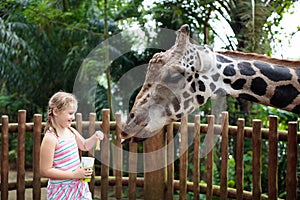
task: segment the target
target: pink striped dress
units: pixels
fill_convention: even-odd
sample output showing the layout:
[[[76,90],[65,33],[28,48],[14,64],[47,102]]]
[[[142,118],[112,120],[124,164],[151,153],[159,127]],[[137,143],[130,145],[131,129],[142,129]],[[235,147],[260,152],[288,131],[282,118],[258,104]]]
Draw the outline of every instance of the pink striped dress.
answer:
[[[47,199],[52,200],[63,200],[61,199],[67,200],[92,199],[90,191],[87,182],[82,182],[78,179],[71,179],[63,180],[49,179],[47,189]],[[58,145],[55,150],[53,163],[53,167],[65,171],[75,171],[80,165],[80,160],[79,155],[78,148],[74,135],[74,137],[68,139],[64,139],[57,137],[58,141]],[[49,131],[45,134],[53,134],[56,136],[54,133]]]

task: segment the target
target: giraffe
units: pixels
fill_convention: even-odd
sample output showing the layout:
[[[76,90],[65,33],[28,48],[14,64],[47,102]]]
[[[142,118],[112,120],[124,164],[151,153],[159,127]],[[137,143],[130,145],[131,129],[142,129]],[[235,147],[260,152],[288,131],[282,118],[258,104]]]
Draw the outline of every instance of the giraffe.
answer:
[[[175,43],[169,50],[155,54],[149,62],[145,80],[141,89],[135,100],[134,104],[129,114],[129,118],[123,128],[122,137],[126,142],[130,141],[137,142],[142,141],[154,134],[164,126],[185,116],[197,109],[211,98],[216,98],[229,95],[236,98],[241,98],[254,102],[300,114],[300,61],[288,61],[260,56],[256,54],[249,54],[226,51],[224,52],[214,52],[213,49],[206,45],[197,45],[190,42],[189,31],[189,25],[182,25],[178,32]]]

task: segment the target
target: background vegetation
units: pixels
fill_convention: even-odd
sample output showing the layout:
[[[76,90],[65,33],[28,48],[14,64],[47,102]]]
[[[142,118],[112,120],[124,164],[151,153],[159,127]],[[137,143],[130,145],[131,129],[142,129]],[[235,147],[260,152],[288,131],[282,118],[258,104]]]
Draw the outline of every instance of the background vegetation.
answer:
[[[136,0],[132,1],[124,0],[22,0],[2,0],[0,4],[0,115],[9,115],[10,122],[17,122],[17,109],[27,109],[27,121],[31,121],[34,113],[45,113],[48,100],[51,95],[60,90],[71,92],[76,75],[83,61],[92,49],[107,38],[133,25],[161,27],[176,30],[185,22],[191,26],[192,35],[197,39],[200,44],[208,44],[213,46],[216,38],[221,36],[215,31],[216,22],[222,20],[228,23],[235,35],[227,36],[227,40],[223,41],[225,49],[259,53],[268,55],[272,55],[271,42],[277,38],[278,33],[271,28],[279,25],[284,13],[289,12],[295,1],[285,0],[268,1],[264,0],[214,0],[193,0],[189,1],[181,0],[171,0],[153,1],[150,5],[148,0]],[[297,120],[297,115],[244,101],[240,99],[228,98],[228,110],[230,114],[230,124],[235,124],[238,117],[246,117],[246,125],[251,125],[252,118],[261,118],[266,126],[268,115],[273,114],[278,115],[280,120],[279,124],[281,129],[286,129],[288,121]],[[110,65],[111,72],[108,76],[112,82],[117,81],[120,76],[141,63],[147,63],[157,49],[147,49],[143,52],[130,52]],[[110,91],[99,85],[97,91],[99,95],[96,103],[97,111],[111,106]],[[211,101],[201,108],[204,115],[211,112]],[[246,159],[251,153],[251,149],[247,149]],[[281,166],[286,162],[280,159]],[[285,178],[281,173],[280,178]],[[230,162],[234,164],[234,159]]]

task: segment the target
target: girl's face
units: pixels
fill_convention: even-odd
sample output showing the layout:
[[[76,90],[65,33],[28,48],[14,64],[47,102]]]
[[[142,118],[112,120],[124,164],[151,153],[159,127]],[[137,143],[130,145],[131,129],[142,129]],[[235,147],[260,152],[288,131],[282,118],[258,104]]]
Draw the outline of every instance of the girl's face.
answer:
[[[63,110],[58,112],[55,114],[56,118],[55,120],[56,120],[57,125],[58,125],[63,128],[67,128],[70,127],[72,122],[75,118],[75,114],[77,110],[77,106],[73,104],[70,104],[70,105],[66,107],[67,108]]]

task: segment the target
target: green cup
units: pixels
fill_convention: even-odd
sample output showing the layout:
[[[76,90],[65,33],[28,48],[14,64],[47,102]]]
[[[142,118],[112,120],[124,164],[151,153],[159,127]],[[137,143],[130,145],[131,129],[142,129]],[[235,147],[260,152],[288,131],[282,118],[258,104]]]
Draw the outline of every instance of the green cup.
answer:
[[[81,160],[81,167],[86,168],[88,168],[88,170],[93,170],[94,166],[94,162],[95,158],[91,157],[82,157]],[[91,180],[91,176],[89,176],[89,177],[81,179],[79,179],[83,182],[90,182]]]

